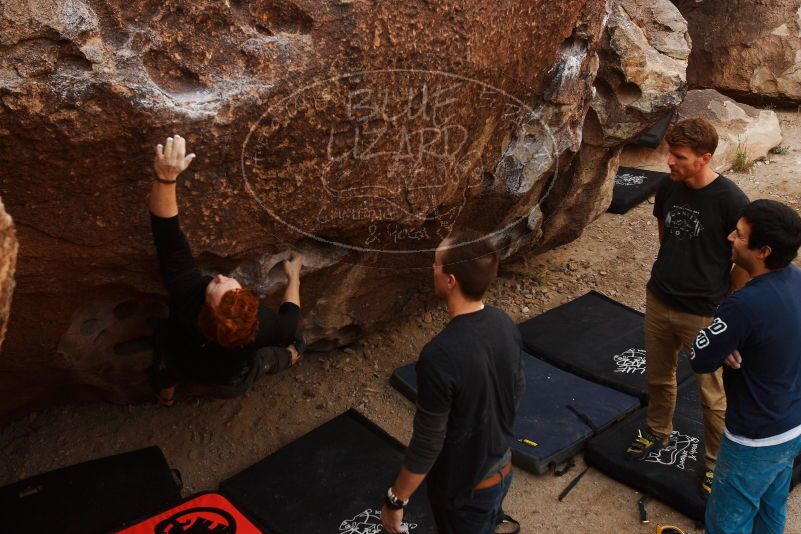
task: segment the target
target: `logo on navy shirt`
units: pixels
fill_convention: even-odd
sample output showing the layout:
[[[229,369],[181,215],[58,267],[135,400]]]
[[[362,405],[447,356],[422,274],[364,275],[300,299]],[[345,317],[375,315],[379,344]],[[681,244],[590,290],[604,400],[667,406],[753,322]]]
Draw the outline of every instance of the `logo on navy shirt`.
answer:
[[[708,347],[710,343],[710,339],[705,331],[709,331],[713,335],[719,335],[727,330],[728,326],[721,318],[716,317],[712,323],[707,327],[701,330],[697,336],[694,347],[691,346],[690,359],[695,359],[695,348],[702,349]]]
[[[665,218],[665,223],[666,231],[675,237],[680,240],[691,239],[699,236],[704,229],[700,219],[700,212],[693,209],[686,204],[681,206],[674,206],[669,212]]]

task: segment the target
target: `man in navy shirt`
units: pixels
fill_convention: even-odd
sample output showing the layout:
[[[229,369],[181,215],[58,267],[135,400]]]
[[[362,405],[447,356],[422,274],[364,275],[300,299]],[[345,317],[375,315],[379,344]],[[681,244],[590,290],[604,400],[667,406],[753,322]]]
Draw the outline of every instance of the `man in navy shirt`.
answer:
[[[801,217],[791,208],[775,201],[758,199],[747,206],[729,238],[732,243],[732,260],[750,274],[752,280],[720,305],[711,324],[699,332],[691,352],[691,365],[697,373],[712,373],[725,364],[723,378],[727,401],[724,436],[721,443],[711,495],[707,505],[705,521],[707,534],[747,532],[780,533],[784,531],[787,500],[794,458],[801,452],[801,269],[791,264],[801,246]]]

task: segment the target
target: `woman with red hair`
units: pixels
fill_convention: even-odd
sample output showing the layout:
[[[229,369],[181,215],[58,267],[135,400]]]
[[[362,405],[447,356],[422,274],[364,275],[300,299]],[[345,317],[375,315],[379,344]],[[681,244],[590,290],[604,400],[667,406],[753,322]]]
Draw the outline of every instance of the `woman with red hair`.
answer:
[[[179,225],[176,186],[178,175],[185,170],[194,158],[194,154],[186,155],[184,138],[176,135],[157,145],[154,165],[156,176],[152,186],[149,204],[153,235],[161,271],[170,301],[170,316],[165,328],[157,328],[151,377],[161,403],[168,406],[173,403],[175,385],[180,382],[190,382],[207,395],[222,398],[233,397],[244,393],[258,376],[286,369],[297,362],[303,349],[302,338],[298,335],[301,256],[294,254],[282,264],[288,280],[282,305],[276,313],[263,304],[235,279],[219,274],[213,277],[202,275],[196,266],[186,239]]]

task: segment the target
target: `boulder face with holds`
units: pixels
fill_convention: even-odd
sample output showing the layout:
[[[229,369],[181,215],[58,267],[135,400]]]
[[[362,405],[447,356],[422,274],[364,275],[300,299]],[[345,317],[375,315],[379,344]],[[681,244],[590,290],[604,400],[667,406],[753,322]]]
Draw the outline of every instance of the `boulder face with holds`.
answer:
[[[308,340],[323,348],[353,342],[374,325],[396,320],[412,302],[430,294],[430,259],[437,244],[454,226],[469,225],[490,235],[505,257],[532,246],[544,249],[577,237],[590,220],[605,209],[601,191],[608,175],[583,173],[578,166],[584,121],[592,99],[609,4],[601,0],[511,2],[500,6],[476,0],[461,0],[443,5],[420,1],[378,5],[359,2],[284,0],[216,2],[77,0],[59,3],[0,0],[0,102],[1,193],[18,226],[24,254],[17,271],[14,318],[4,349],[16,358],[0,360],[0,385],[8,394],[0,409],[0,419],[68,398],[103,398],[121,402],[142,398],[148,392],[142,373],[149,359],[149,334],[166,312],[144,202],[151,178],[152,145],[170,134],[181,133],[198,157],[178,187],[182,223],[202,271],[227,272],[274,304],[284,279],[279,264],[294,248],[306,256],[302,287],[304,321]],[[645,110],[630,131],[646,130],[662,102],[651,107],[644,101],[635,104]]]

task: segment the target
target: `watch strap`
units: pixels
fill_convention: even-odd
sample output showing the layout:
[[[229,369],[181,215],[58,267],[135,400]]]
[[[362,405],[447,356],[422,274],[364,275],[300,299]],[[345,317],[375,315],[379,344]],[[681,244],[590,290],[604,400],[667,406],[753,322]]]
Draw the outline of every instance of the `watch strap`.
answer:
[[[390,486],[387,491],[385,500],[386,504],[389,508],[397,510],[402,509],[406,507],[409,501],[407,500],[402,500],[397,497],[392,490],[392,487]]]

